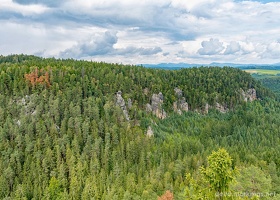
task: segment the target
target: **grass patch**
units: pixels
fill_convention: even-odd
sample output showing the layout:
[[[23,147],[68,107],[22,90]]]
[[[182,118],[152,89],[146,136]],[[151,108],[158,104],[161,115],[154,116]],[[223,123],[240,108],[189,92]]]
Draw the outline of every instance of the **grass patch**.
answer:
[[[267,75],[277,75],[279,74],[280,76],[280,70],[276,70],[264,69],[245,69],[247,70],[243,70],[251,74]]]

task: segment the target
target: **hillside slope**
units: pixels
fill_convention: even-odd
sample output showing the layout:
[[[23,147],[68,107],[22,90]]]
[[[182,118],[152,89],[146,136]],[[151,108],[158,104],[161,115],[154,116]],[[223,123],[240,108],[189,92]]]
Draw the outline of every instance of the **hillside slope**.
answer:
[[[177,199],[182,198],[186,185],[185,174],[189,172],[195,175],[201,165],[206,165],[206,156],[219,147],[225,147],[232,155],[236,166],[247,166],[254,165],[260,167],[267,176],[271,176],[269,191],[280,192],[279,185],[280,126],[279,103],[273,99],[274,95],[248,74],[240,70],[231,68],[206,67],[170,71],[123,65],[70,60],[44,59],[32,56],[14,55],[0,58],[0,199],[8,198],[17,199],[155,199],[167,190],[171,190]],[[180,116],[174,112],[174,102],[182,101],[184,97],[188,112],[182,112]],[[256,93],[256,101],[250,102],[250,98],[245,95],[253,89]],[[227,109],[225,114],[216,110],[217,103]],[[149,125],[154,133],[154,137],[147,137],[146,132]],[[162,111],[166,111],[166,116],[163,120],[155,117]],[[208,115],[201,115],[207,108]],[[147,109],[149,104],[152,110]]]

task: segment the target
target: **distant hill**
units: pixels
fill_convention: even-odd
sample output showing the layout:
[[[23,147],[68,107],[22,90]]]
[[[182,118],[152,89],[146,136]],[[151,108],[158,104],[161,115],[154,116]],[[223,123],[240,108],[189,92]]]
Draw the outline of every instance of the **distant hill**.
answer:
[[[224,67],[224,66],[237,68],[242,69],[279,69],[280,71],[280,63],[270,64],[244,64],[228,63],[224,63],[212,62],[214,63],[206,64],[188,63],[168,63],[150,64],[140,64],[143,66],[149,68],[158,68],[163,69],[174,70],[184,68],[196,67],[205,66],[209,66]]]

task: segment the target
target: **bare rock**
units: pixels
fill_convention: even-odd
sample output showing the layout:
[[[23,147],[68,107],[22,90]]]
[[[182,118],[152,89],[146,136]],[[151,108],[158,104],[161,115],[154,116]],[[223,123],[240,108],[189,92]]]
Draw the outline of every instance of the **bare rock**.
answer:
[[[37,111],[35,110],[30,114],[33,116],[35,116],[37,113]]]
[[[127,104],[128,109],[131,109],[132,107],[132,101],[129,97]]]
[[[37,105],[35,100],[34,100],[36,96],[34,95],[28,96],[30,95],[26,95],[21,99],[20,99],[15,102],[22,107],[23,111],[25,114],[26,115],[32,115],[32,116],[36,115],[37,111],[36,110],[36,105]]]
[[[118,105],[122,108],[125,107],[125,102],[123,98],[122,97],[122,93],[123,92],[119,91],[116,93],[117,103],[116,101],[117,105]]]
[[[176,87],[174,90],[177,97],[177,102],[176,100],[173,104],[173,110],[179,114],[182,114],[182,110],[183,111],[187,112],[188,110],[188,103],[186,101],[185,97],[182,97],[183,94],[181,89],[180,89]]]
[[[21,125],[21,121],[19,120],[18,119],[16,123],[19,127]]]
[[[188,104],[183,96],[179,102],[179,106],[181,110],[187,112],[188,110]]]
[[[240,92],[242,97],[245,102],[249,101],[250,102],[251,102],[257,99],[256,90],[253,88],[249,89],[245,92],[243,89],[240,89]]]
[[[176,87],[174,90],[176,95],[178,96],[176,97],[182,97],[182,93],[183,94],[181,89],[180,89]]]
[[[144,88],[143,91],[144,95],[148,95],[149,93],[149,89],[148,88]]]
[[[219,103],[216,103],[216,109],[222,113],[226,113],[228,111],[227,107]]]
[[[152,107],[148,102],[146,105],[146,112],[152,112]]]
[[[148,137],[152,137],[154,134],[152,129],[150,125],[147,130],[146,134]]]
[[[123,111],[124,117],[125,115],[126,120],[129,120],[129,117],[127,109],[125,103],[125,101],[122,96],[122,92],[120,91],[119,90],[116,94],[116,105],[118,105]]]
[[[182,111],[179,109],[178,108],[177,113],[180,115],[182,115]]]
[[[206,103],[204,111],[205,114],[208,114],[209,110],[210,107],[208,103]]]
[[[248,89],[246,93],[249,101],[251,102],[257,99],[256,90],[253,88],[249,89]]]
[[[149,111],[151,110],[152,113],[158,117],[158,118],[163,119],[167,117],[167,115],[163,108],[162,107],[163,102],[164,98],[163,94],[160,91],[159,94],[153,94],[152,97],[151,101],[151,105],[149,104],[146,105],[146,110]]]

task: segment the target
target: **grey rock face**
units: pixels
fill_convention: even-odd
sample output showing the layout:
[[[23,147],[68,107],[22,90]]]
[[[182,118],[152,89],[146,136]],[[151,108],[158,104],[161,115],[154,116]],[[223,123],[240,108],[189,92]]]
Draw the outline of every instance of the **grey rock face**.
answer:
[[[205,114],[209,114],[208,113],[210,107],[208,103],[206,103],[204,111]]]
[[[188,104],[183,96],[180,101],[179,99],[179,108],[183,111],[187,112],[188,110]]]
[[[148,102],[146,105],[146,112],[152,112],[152,107]]]
[[[182,97],[183,93],[182,90],[176,87],[174,90],[175,93],[177,97],[177,102],[176,100],[173,104],[173,110],[179,114],[182,114],[182,110],[183,111],[187,112],[188,110],[188,103],[186,101],[185,97]]]
[[[124,117],[125,115],[126,120],[129,120],[129,117],[127,109],[125,103],[125,101],[122,96],[122,92],[120,91],[119,90],[116,94],[116,105],[118,105],[123,111]]]
[[[144,95],[148,95],[149,91],[149,89],[148,88],[144,88],[143,91]]]
[[[246,95],[247,93],[248,100],[251,102],[257,99],[256,91],[253,87],[252,89],[247,90]]]
[[[151,104],[146,104],[146,110],[147,112],[151,112],[158,117],[158,118],[163,119],[167,117],[167,115],[163,108],[162,107],[163,102],[164,98],[163,94],[160,91],[159,94],[154,94],[152,95]]]
[[[256,90],[253,88],[249,89],[245,92],[242,88],[241,91],[241,95],[244,101],[247,102],[247,101],[251,102],[257,99]]]
[[[35,116],[37,112],[36,109],[36,101],[33,100],[36,98],[36,94],[35,96],[34,94],[30,96],[28,95],[24,96],[23,98],[16,101],[17,104],[21,106],[22,106],[23,111],[26,115],[30,115]]]
[[[152,137],[154,134],[152,129],[150,125],[147,130],[146,134],[148,137]]]
[[[131,109],[132,107],[132,101],[129,97],[127,104],[128,109]]]
[[[219,103],[216,103],[216,107],[215,108],[222,113],[225,113],[229,110],[226,108],[227,107]]]
[[[177,97],[182,97],[182,93],[183,94],[181,89],[180,89],[176,87],[174,90]]]

